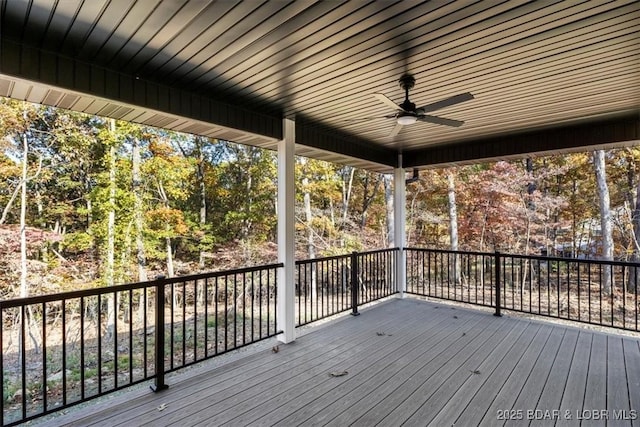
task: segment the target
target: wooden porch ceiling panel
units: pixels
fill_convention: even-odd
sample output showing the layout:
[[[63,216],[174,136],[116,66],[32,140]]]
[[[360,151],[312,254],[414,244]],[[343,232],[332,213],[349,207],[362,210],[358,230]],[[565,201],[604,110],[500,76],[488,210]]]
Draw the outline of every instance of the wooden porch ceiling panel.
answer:
[[[421,162],[415,167],[434,165],[433,152],[466,153],[460,158],[438,156],[445,164],[470,162],[469,153],[477,153],[477,159],[493,158],[494,151],[483,153],[489,140],[516,146],[515,155],[534,152],[539,148],[530,137],[515,142],[521,135],[558,130],[558,135],[570,135],[560,129],[605,120],[632,121],[640,115],[640,2],[629,0],[528,1],[524,0],[475,1],[305,1],[121,0],[0,0],[0,94],[220,138],[234,136],[237,140],[273,149],[284,116],[295,119],[300,128],[297,132],[298,152],[318,158],[387,172],[396,165],[398,152]],[[476,99],[439,110],[433,114],[466,122],[460,129],[420,122],[403,128],[396,137],[389,137],[395,119],[383,117],[394,112],[372,96],[381,92],[398,104],[405,98],[397,79],[407,71],[415,76],[416,84],[409,96],[418,107],[459,93],[472,92]],[[601,139],[603,144],[630,143],[615,133]],[[575,140],[545,139],[556,142],[558,150],[577,144]]]

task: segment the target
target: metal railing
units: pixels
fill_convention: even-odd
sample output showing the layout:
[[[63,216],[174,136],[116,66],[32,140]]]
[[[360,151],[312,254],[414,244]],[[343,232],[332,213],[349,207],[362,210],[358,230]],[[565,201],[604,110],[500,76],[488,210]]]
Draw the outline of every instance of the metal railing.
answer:
[[[153,281],[26,298],[0,301],[0,379],[3,385],[2,407],[0,411],[0,425],[15,425],[141,382],[153,380],[153,390],[166,389],[165,374],[252,343],[277,335],[277,272],[282,263],[234,270],[173,278],[160,277]],[[396,293],[395,280],[396,248],[296,262],[296,327],[349,310],[357,314],[358,306]]]
[[[297,261],[295,277],[296,285],[296,326],[301,326],[350,310],[354,314],[358,314],[358,306],[370,302],[389,296],[397,292],[395,284],[395,256],[399,249],[395,248],[336,256]]]
[[[458,252],[443,250],[409,248],[405,249],[407,278],[406,291],[410,294],[439,298],[483,306],[495,307],[495,254],[475,252]]]
[[[639,332],[639,310],[638,287],[640,271],[640,264],[623,262],[504,254],[406,248],[407,270],[407,293],[493,307],[499,316],[502,309]]]
[[[0,301],[0,377],[3,387],[2,409],[0,413],[0,425],[14,425],[147,380],[155,379],[154,389],[165,389],[164,374],[277,334],[276,321],[277,271],[283,264],[265,266],[167,279],[163,278],[154,281],[12,300]]]

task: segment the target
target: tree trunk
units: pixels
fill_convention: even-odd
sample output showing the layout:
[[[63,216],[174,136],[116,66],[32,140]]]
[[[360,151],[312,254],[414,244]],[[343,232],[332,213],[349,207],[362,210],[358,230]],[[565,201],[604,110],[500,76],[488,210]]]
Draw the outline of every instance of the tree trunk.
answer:
[[[303,174],[302,183],[303,199],[305,216],[305,220],[307,232],[307,242],[308,258],[313,260],[316,256],[316,250],[314,241],[314,237],[312,225],[312,220],[311,201],[309,189],[309,180],[306,173]],[[316,300],[317,292],[317,280],[315,266],[312,266],[311,275],[311,290],[312,300]],[[308,160],[301,156],[301,165],[304,170]]]
[[[447,171],[448,191],[449,222],[450,239],[451,251],[458,251],[459,247],[458,236],[458,226],[457,211],[455,189],[455,180],[453,172],[452,170]],[[460,267],[459,256],[455,254],[451,273],[454,279],[454,283],[458,284],[460,281]]]
[[[635,197],[635,204],[631,214],[631,220],[633,228],[633,243],[632,241],[633,249],[630,261],[636,263],[640,262],[640,180],[638,180]],[[639,274],[638,267],[631,267],[627,288],[630,292],[636,293],[638,286],[638,272]]]
[[[148,281],[147,268],[147,262],[143,236],[144,223],[142,193],[142,186],[140,168],[141,164],[140,141],[134,137],[132,152],[132,182],[134,201],[134,212],[136,243],[136,261],[138,273],[138,281],[143,282]]]
[[[363,185],[363,190],[362,209],[361,214],[360,229],[364,229],[366,225],[368,210],[375,198],[377,194],[382,180],[377,178],[374,179],[373,187],[370,194],[369,191],[369,185],[372,175],[369,171],[365,171],[365,179]]]
[[[174,277],[175,274],[174,269],[171,238],[166,236],[165,240],[166,256],[167,267],[167,271],[168,277]]]
[[[18,184],[12,193],[12,195],[9,200],[5,206],[5,207],[0,218],[0,224],[4,224],[13,204],[18,194],[20,194],[22,188],[21,184]]]
[[[394,245],[395,239],[394,231],[395,227],[394,218],[394,204],[393,189],[390,175],[383,175],[384,184],[385,200],[386,212],[386,216],[387,236],[386,243],[388,247],[392,247]]]
[[[140,143],[139,138],[134,138],[132,150],[132,186],[134,201],[134,211],[136,250],[136,259],[138,278],[139,283],[148,281],[146,252],[144,244],[143,231],[144,226],[142,192],[142,186],[140,168],[141,164]],[[138,309],[138,320],[144,321],[146,303],[147,305],[146,291],[141,288]]]
[[[28,142],[26,133],[22,136],[23,142],[23,158],[21,184],[21,195],[20,218],[20,297],[24,298],[28,296],[27,276],[27,252],[26,229],[26,216],[28,168]]]
[[[349,207],[352,191],[355,168],[351,167],[347,167],[349,174],[348,183],[343,179],[342,185],[343,189],[342,193],[343,199],[342,224],[343,228],[347,221]]]
[[[113,286],[115,283],[114,279],[115,273],[115,220],[116,176],[116,154],[115,141],[111,141],[109,149],[109,200],[108,204],[109,208],[108,214],[107,233],[107,249],[105,271],[105,281],[107,286]],[[107,326],[106,330],[109,337],[114,332],[115,316],[115,302],[113,296],[109,296],[107,300]],[[115,120],[111,119],[110,124],[110,129],[113,137],[115,134]]]
[[[598,191],[601,225],[602,260],[613,260],[613,248],[612,225],[612,220],[610,206],[610,200],[608,186],[606,181],[605,158],[605,154],[604,150],[597,150],[593,152],[593,159],[596,178],[596,183]],[[603,270],[602,288],[605,293],[611,293],[612,287],[612,271],[610,266],[605,266]]]
[[[197,175],[200,197],[200,205],[199,222],[200,226],[203,231],[206,224],[207,210],[206,198],[205,171],[205,162],[204,153],[202,148],[203,142],[201,138],[196,138],[196,141],[198,153],[198,160]],[[200,246],[199,253],[199,266],[202,270],[205,266],[204,249]]]

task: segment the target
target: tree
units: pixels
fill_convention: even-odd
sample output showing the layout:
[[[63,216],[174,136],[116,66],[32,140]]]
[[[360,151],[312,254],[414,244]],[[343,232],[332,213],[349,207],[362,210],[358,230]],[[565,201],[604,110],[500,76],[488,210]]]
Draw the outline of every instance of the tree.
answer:
[[[613,260],[613,247],[612,226],[609,191],[606,179],[605,158],[605,150],[597,150],[593,152],[593,162],[595,173],[598,192],[598,197],[600,212],[602,253],[601,256],[603,260]],[[611,293],[612,287],[612,271],[609,265],[604,267],[604,275],[602,279],[602,288],[604,292]]]
[[[455,191],[455,181],[454,172],[450,169],[446,171],[448,187],[449,222],[449,227],[451,247],[451,251],[458,251],[458,233],[457,210]],[[453,262],[452,275],[455,284],[460,282],[460,272],[459,257],[456,255]]]
[[[146,212],[148,225],[159,241],[163,242],[166,264],[167,277],[171,277],[175,275],[173,239],[187,234],[189,230],[184,213],[176,204],[187,201],[192,189],[189,185],[194,172],[193,159],[185,158],[171,143],[171,133],[159,133],[150,141],[149,150],[151,155],[144,165],[145,173],[155,189],[155,206]]]

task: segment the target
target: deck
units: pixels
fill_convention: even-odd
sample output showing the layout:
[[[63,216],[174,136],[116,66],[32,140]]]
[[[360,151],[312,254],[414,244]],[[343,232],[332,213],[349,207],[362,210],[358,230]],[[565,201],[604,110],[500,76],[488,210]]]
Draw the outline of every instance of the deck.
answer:
[[[280,345],[278,353],[266,349],[209,370],[167,380],[171,388],[157,395],[147,390],[134,391],[99,404],[71,410],[66,414],[47,420],[47,425],[104,426],[152,425],[157,426],[225,425],[236,426],[254,425],[407,426],[580,425],[640,425],[640,339],[506,316],[499,319],[487,312],[409,299],[390,301],[362,311],[359,317],[348,316],[318,327],[289,345]]]

